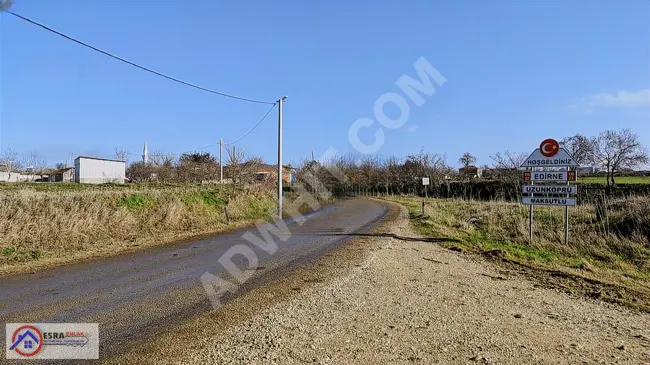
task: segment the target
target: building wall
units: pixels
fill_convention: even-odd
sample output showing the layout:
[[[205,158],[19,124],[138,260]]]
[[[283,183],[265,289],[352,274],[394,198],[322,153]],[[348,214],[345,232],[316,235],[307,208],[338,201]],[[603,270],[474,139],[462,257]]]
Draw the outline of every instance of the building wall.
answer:
[[[16,182],[20,181],[21,174],[19,173],[14,172],[10,173],[6,172],[0,172],[0,182]]]
[[[266,174],[265,179],[270,179],[277,180],[277,168],[261,167],[257,173],[258,174]],[[282,179],[284,184],[290,184],[294,182],[295,178],[295,173],[294,171],[283,168],[283,177]]]
[[[75,178],[74,169],[72,169],[59,173],[51,174],[50,182],[74,182]]]
[[[80,157],[75,160],[75,182],[80,183],[100,184],[103,183],[116,183],[123,184],[125,181],[125,162],[119,161],[104,160]]]

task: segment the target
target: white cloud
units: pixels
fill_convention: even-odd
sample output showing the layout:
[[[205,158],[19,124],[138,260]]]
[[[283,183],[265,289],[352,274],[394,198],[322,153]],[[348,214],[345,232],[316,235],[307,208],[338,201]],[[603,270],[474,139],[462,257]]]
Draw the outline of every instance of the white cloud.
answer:
[[[569,108],[576,108],[590,111],[595,108],[603,107],[616,108],[641,108],[650,107],[650,88],[637,91],[631,91],[621,90],[611,93],[601,93],[589,95],[583,98],[576,104],[569,105]]]

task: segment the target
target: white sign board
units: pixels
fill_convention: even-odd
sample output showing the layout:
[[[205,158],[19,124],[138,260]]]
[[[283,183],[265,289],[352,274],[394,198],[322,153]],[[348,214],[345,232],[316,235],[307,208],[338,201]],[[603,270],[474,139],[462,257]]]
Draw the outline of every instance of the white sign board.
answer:
[[[422,180],[422,184],[426,186],[427,185],[429,185],[429,178],[427,177],[423,177]]]
[[[528,194],[536,193],[537,194],[566,194],[573,195],[577,194],[577,186],[573,185],[523,185],[522,189],[523,193]]]
[[[560,148],[558,152],[551,157],[545,157],[540,149],[535,149],[532,153],[524,162],[520,167],[578,167],[579,165],[573,158],[564,148]]]
[[[576,206],[576,198],[547,197],[522,197],[522,203],[526,205],[536,205],[557,206]]]
[[[576,176],[574,171],[528,171],[524,173],[524,181],[549,181],[553,182],[566,181],[576,181]]]

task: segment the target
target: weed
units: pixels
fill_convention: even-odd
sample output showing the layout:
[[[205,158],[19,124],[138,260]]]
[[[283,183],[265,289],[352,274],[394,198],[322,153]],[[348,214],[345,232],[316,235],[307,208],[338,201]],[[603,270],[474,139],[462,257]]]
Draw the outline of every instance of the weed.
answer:
[[[154,203],[151,198],[142,194],[134,193],[127,196],[117,199],[117,207],[124,207],[131,211],[137,211],[145,208],[150,206]]]
[[[227,205],[227,199],[223,196],[222,196],[220,191],[209,190],[211,191],[200,191],[189,194],[183,197],[183,202],[189,205],[199,203],[209,206],[214,206],[221,207]]]
[[[31,250],[21,247],[8,247],[0,250],[0,255],[1,261],[14,262],[25,262],[37,259],[41,257],[42,253],[37,250]]]

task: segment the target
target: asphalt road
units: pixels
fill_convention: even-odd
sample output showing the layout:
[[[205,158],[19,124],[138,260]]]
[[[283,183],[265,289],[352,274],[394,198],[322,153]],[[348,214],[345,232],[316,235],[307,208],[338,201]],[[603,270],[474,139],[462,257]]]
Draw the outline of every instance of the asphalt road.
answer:
[[[291,234],[284,243],[273,236],[279,248],[272,256],[241,237],[247,230],[261,238],[261,235],[255,227],[182,244],[173,244],[136,253],[86,263],[64,266],[35,273],[0,278],[0,322],[29,322],[34,323],[55,322],[100,323],[100,358],[124,353],[138,342],[168,330],[176,323],[213,309],[199,278],[206,272],[228,280],[233,279],[218,261],[229,248],[242,244],[256,251],[259,262],[256,274],[232,296],[221,298],[225,302],[271,280],[285,272],[325,254],[350,238],[352,233],[360,233],[368,230],[387,213],[387,207],[375,201],[363,200],[349,200],[328,207],[310,215],[305,223],[300,225],[289,219],[286,223]],[[240,265],[245,261],[241,255],[232,259]],[[1,341],[5,342],[4,331],[0,331]]]

